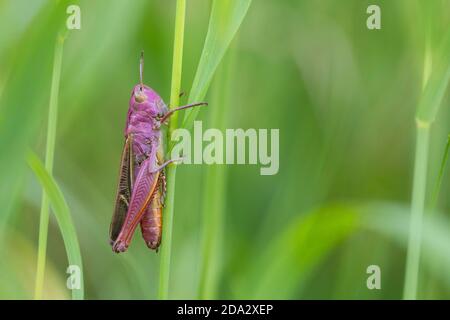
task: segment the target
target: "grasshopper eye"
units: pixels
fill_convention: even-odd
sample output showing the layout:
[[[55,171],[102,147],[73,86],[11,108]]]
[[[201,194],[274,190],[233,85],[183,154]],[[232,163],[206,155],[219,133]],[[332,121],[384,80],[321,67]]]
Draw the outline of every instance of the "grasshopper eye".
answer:
[[[134,98],[136,102],[141,103],[145,101],[146,99],[146,97],[144,93],[143,93],[140,89],[136,90],[134,94]]]

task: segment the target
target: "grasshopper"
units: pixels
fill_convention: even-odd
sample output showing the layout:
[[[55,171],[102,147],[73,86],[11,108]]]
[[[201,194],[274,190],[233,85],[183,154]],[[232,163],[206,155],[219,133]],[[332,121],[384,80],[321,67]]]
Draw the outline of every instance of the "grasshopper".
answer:
[[[115,207],[110,228],[110,243],[114,252],[118,253],[126,251],[130,243],[136,227],[140,223],[142,234],[146,245],[151,249],[158,250],[161,243],[164,199],[166,189],[165,166],[180,159],[164,160],[165,154],[163,136],[161,129],[162,125],[167,125],[171,115],[180,110],[208,104],[204,102],[195,103],[169,109],[160,96],[151,88],[143,84],[143,68],[144,62],[143,53],[141,53],[139,73],[140,77],[140,83],[134,86],[131,95],[124,134],[125,140],[121,158]]]

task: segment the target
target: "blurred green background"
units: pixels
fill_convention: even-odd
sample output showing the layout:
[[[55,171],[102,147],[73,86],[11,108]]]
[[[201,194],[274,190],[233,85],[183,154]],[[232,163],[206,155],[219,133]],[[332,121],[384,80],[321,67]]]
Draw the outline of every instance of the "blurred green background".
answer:
[[[212,298],[335,299],[398,299],[402,297],[414,157],[415,111],[421,92],[427,15],[431,13],[436,41],[448,28],[450,20],[450,1],[381,1],[345,0],[253,1],[218,73],[228,73],[226,87],[215,78],[206,100],[211,104],[199,114],[208,129],[211,110],[220,105],[225,128],[280,128],[280,171],[274,176],[260,176],[258,165],[223,165],[225,180],[223,199],[223,214],[216,268],[217,281]],[[129,96],[138,79],[138,55],[145,50],[145,83],[154,88],[169,103],[175,9],[175,1],[152,1],[88,0],[69,2],[81,6],[81,29],[69,32],[64,47],[60,88],[54,174],[68,202],[80,243],[84,267],[86,299],[153,299],[157,296],[159,255],[147,249],[138,231],[127,253],[114,255],[108,243],[108,230],[112,213]],[[37,252],[41,188],[24,158],[28,147],[44,158],[54,44],[58,26],[65,23],[67,3],[46,0],[0,0],[0,255],[0,299],[33,299]],[[204,186],[205,175],[211,173],[206,165],[185,165],[178,168],[175,202],[170,298],[192,299],[197,297],[201,263],[202,205],[209,192]],[[450,298],[450,261],[449,174],[445,173],[438,204],[439,212],[426,213],[420,270],[419,298]],[[203,0],[187,1],[182,89],[189,93],[207,31],[211,2]],[[71,298],[66,285],[67,258],[58,225],[51,215],[45,279],[45,298]],[[435,185],[450,128],[448,101],[446,96],[432,129],[427,191]],[[367,30],[367,7],[371,4],[381,6],[382,30]],[[366,268],[373,264],[381,267],[381,290],[368,290]]]

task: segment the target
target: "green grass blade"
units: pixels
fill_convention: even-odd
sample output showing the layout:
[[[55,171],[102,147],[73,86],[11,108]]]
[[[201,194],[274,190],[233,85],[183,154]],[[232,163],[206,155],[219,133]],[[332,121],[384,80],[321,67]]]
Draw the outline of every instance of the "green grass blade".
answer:
[[[450,77],[450,30],[444,37],[439,47],[433,55],[432,53],[432,65],[429,77],[426,82],[425,88],[418,105],[416,117],[419,122],[426,123],[432,123],[436,116],[449,83]],[[429,69],[431,68],[426,63],[425,67]]]
[[[64,38],[59,35],[56,40],[54,55],[54,59],[50,97],[50,101],[48,115],[48,122],[45,159],[45,168],[51,175],[53,168],[55,143],[56,135],[57,116],[58,108],[58,100],[60,83]],[[49,200],[46,192],[42,192],[42,198],[40,216],[38,249],[37,266],[35,289],[35,299],[42,299],[43,295],[43,288],[45,272],[46,255],[48,231],[49,213]]]
[[[72,295],[73,299],[80,300],[84,298],[84,291],[82,261],[80,249],[75,228],[71,216],[69,207],[58,185],[46,169],[36,154],[30,152],[27,157],[28,164],[38,179],[45,193],[47,194],[49,201],[57,220],[63,239],[69,264],[74,265],[79,267],[81,272],[80,289],[72,289]]]
[[[210,165],[205,168],[203,185],[202,222],[202,252],[200,268],[200,276],[198,297],[201,299],[217,299],[217,289],[222,263],[221,258],[224,251],[223,245],[225,201],[226,197],[226,177],[227,167],[222,165]],[[211,96],[211,105],[215,106],[209,110],[209,126],[221,130],[225,130],[227,121],[227,111],[226,106],[228,105],[230,93],[230,74],[233,66],[235,50],[232,50],[224,60],[223,65],[220,66],[217,73],[216,79],[213,83],[213,88]]]
[[[167,182],[166,205],[164,215],[164,224],[162,237],[161,250],[160,271],[158,299],[168,299],[170,275],[170,267],[172,240],[172,236],[174,209],[174,202],[176,175],[176,166],[170,166],[167,170]],[[174,47],[172,71],[171,94],[170,105],[173,109],[179,105],[179,98],[181,82],[184,33],[186,2],[185,0],[178,0],[176,8]],[[177,128],[178,115],[176,112],[170,121],[170,125],[168,135],[170,137],[172,132]]]
[[[431,200],[430,205],[431,210],[434,210],[436,207],[438,199],[442,184],[442,182],[446,166],[448,160],[450,145],[450,135],[448,135],[446,146],[444,152],[442,159],[440,168],[436,182],[433,191]]]
[[[404,299],[416,299],[417,295],[417,290],[419,269],[421,242],[423,213],[425,208],[425,200],[428,156],[429,133],[429,126],[421,127],[420,125],[417,129],[418,131],[416,147],[414,174],[411,210],[410,233],[408,244],[404,289]]]
[[[201,101],[206,95],[209,85],[218,66],[231,42],[245,17],[252,0],[231,0],[227,1],[215,0],[212,5],[208,30],[202,53],[197,70],[190,93],[189,100],[191,102]],[[186,111],[182,127],[190,129],[199,111],[198,107]]]

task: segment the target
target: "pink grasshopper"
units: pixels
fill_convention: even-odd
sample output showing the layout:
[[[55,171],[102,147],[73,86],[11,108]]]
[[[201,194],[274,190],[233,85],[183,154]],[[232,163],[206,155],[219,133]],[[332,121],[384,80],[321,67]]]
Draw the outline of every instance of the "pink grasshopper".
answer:
[[[162,139],[161,125],[166,124],[170,116],[176,111],[208,104],[203,102],[190,104],[169,110],[159,95],[151,88],[143,84],[142,78],[143,74],[143,54],[141,54],[140,65],[140,83],[134,87],[131,95],[125,131],[125,143],[122,153],[117,194],[114,212],[110,228],[110,242],[113,251],[117,253],[126,251],[130,243],[136,227],[140,223],[143,237],[148,247],[152,249],[157,250],[161,243],[162,229],[162,219],[163,201],[166,188],[165,167],[176,159],[164,161],[164,146]]]

